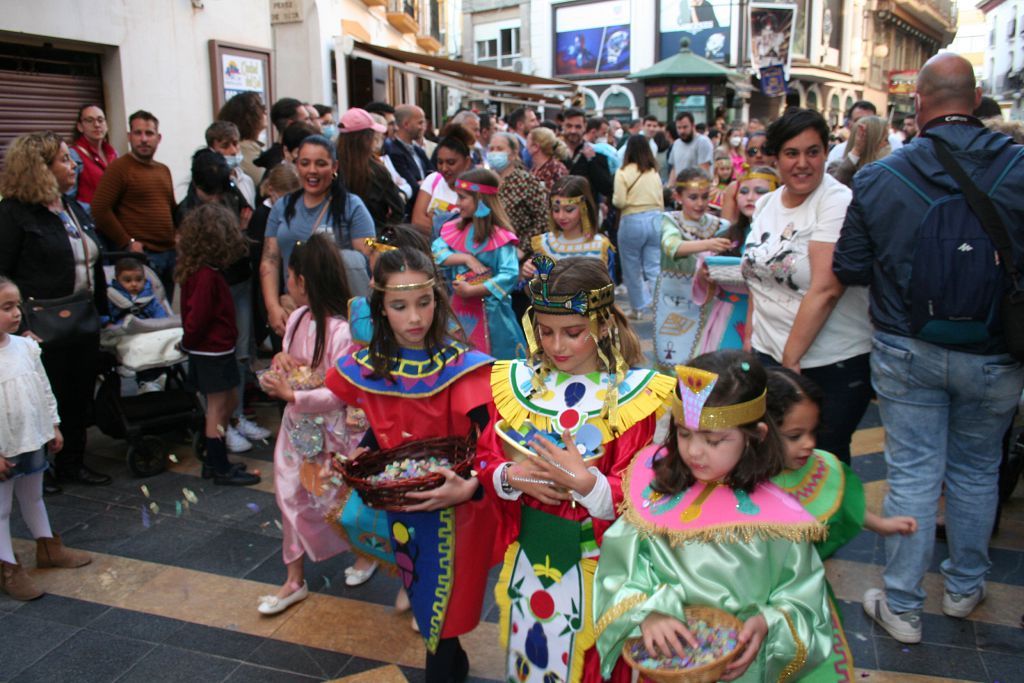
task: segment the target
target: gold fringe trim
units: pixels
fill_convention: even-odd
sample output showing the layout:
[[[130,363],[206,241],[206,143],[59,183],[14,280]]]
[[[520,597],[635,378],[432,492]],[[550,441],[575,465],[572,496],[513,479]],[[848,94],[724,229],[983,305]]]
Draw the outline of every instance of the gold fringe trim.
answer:
[[[806,662],[807,654],[807,647],[800,638],[794,623],[788,613],[784,610],[780,610],[790,631],[792,637],[796,645],[796,653],[793,660],[782,670],[778,679],[780,682],[789,680],[793,676],[802,669]]]
[[[816,520],[807,522],[789,524],[752,521],[748,523],[731,523],[708,526],[692,530],[684,530],[672,529],[652,523],[641,516],[631,502],[631,478],[635,467],[640,466],[638,458],[634,457],[633,462],[624,473],[622,479],[623,502],[619,505],[619,513],[644,535],[666,538],[673,547],[689,542],[710,543],[724,543],[749,542],[756,538],[767,540],[789,540],[795,542],[809,542],[816,543],[827,539],[828,527]]]
[[[506,550],[499,576],[494,589],[495,602],[499,608],[499,641],[503,648],[507,651],[509,644],[510,631],[511,601],[508,594],[508,587],[511,581],[516,556],[521,546],[518,541],[513,541]]]
[[[650,597],[641,593],[636,595],[629,597],[613,606],[603,614],[596,624],[596,637],[600,637],[607,628],[614,622],[630,611],[647,601]]]
[[[614,422],[604,417],[592,418],[589,422],[599,428],[602,434],[602,443],[607,443],[642,420],[653,414],[660,418],[666,408],[666,404],[675,391],[676,380],[672,377],[661,373],[654,373],[641,391],[626,403],[619,403]],[[500,415],[512,428],[517,429],[528,420],[539,430],[550,431],[552,427],[552,418],[531,411],[518,398],[510,380],[513,376],[511,366],[514,361],[497,361],[492,365],[491,384],[494,403]]]

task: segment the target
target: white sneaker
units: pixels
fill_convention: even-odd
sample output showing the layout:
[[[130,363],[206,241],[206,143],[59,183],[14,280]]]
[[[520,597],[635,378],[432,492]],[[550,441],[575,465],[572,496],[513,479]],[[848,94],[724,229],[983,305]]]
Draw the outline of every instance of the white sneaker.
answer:
[[[980,589],[972,593],[965,594],[955,593],[944,591],[942,606],[943,613],[948,616],[958,618],[965,618],[987,597],[987,593],[984,583]]]
[[[140,382],[138,386],[138,394],[160,392],[164,390],[164,388],[160,382],[156,381],[146,381],[144,382]]]
[[[867,590],[863,598],[863,610],[896,641],[907,644],[919,643],[922,638],[921,618],[919,611],[909,611],[901,613],[892,612],[887,604],[884,590],[874,588]]]
[[[271,431],[242,416],[239,417],[235,428],[242,436],[251,441],[265,441],[272,435]]]
[[[250,451],[253,447],[252,443],[247,439],[234,427],[229,426],[225,435],[227,450],[232,453],[240,453]]]

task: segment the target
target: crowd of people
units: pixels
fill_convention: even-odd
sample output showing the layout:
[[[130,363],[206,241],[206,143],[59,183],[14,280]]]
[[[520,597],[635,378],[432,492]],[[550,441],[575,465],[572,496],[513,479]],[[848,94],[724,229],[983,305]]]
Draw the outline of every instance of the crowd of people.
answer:
[[[704,124],[685,111],[667,124],[652,116],[625,125],[570,107],[543,121],[528,107],[500,117],[466,110],[434,132],[419,106],[376,102],[342,112],[284,97],[268,108],[251,92],[227,101],[193,156],[188,193],[176,204],[170,170],[156,159],[161,139],[158,117],[142,109],[129,115],[129,152],[120,156],[108,142],[103,108],[82,106],[71,144],[51,131],[20,136],[7,148],[0,186],[0,589],[21,600],[41,594],[12,553],[9,521],[14,495],[38,544],[38,566],[76,567],[90,560],[50,531],[42,495],[69,482],[99,486],[111,481],[84,461],[103,332],[135,333],[130,321],[171,318],[179,327],[189,386],[203,396],[202,473],[217,485],[255,485],[261,477],[230,457],[273,435],[253,420],[247,402],[257,389],[284,405],[274,456],[275,490],[282,517],[284,584],[257,607],[270,618],[309,596],[303,564],[355,550],[346,585],[360,585],[385,563],[396,566],[404,586],[395,601],[426,641],[428,682],[464,681],[470,665],[458,639],[478,624],[489,567],[503,563],[496,593],[509,680],[630,680],[622,645],[639,637],[649,653],[671,657],[696,644],[685,609],[707,604],[743,621],[724,680],[831,679],[853,668],[821,562],[865,527],[886,537],[884,584],[863,596],[868,615],[901,643],[920,642],[924,584],[940,523],[949,541],[942,610],[964,618],[982,601],[1006,439],[1024,387],[1024,167],[1016,129],[975,115],[981,97],[968,61],[943,53],[919,71],[914,113],[895,131],[868,101],[851,107],[846,141],[813,109],[789,108],[775,120]],[[428,451],[439,486],[409,493],[382,516],[340,477],[355,463],[388,458],[403,465]],[[875,398],[885,428],[889,489],[881,516],[868,512],[851,457],[852,434]],[[159,369],[139,371],[126,392],[160,391],[166,379]],[[632,324],[654,319],[654,358],[646,357]],[[273,360],[256,382],[253,364],[262,351]],[[668,410],[666,437],[654,442],[663,408]]]

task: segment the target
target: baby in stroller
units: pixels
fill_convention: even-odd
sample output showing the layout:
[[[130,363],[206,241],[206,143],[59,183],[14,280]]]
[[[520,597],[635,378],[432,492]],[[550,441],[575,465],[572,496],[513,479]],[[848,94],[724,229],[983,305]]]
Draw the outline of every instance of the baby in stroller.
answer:
[[[182,361],[184,357],[176,347],[182,336],[181,318],[174,315],[159,279],[139,259],[126,256],[117,260],[114,266],[104,266],[108,276],[113,276],[107,289],[110,314],[110,319],[101,336],[101,344],[113,352],[117,359],[120,374],[125,377],[134,377],[138,383],[138,393],[163,391],[166,380],[165,367]]]

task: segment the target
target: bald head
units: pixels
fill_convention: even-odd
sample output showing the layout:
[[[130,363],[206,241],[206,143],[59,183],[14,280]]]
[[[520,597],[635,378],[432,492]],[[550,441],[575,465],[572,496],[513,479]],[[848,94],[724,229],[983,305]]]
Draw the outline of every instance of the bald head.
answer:
[[[396,107],[395,112],[396,136],[409,144],[415,139],[419,138],[425,130],[426,124],[424,112],[420,107],[408,104],[404,104]]]
[[[976,83],[973,67],[965,58],[953,53],[941,53],[928,60],[919,72],[917,80],[916,90],[919,101],[917,109],[918,123],[922,125],[939,116],[954,114],[970,115],[977,105],[981,95]]]

